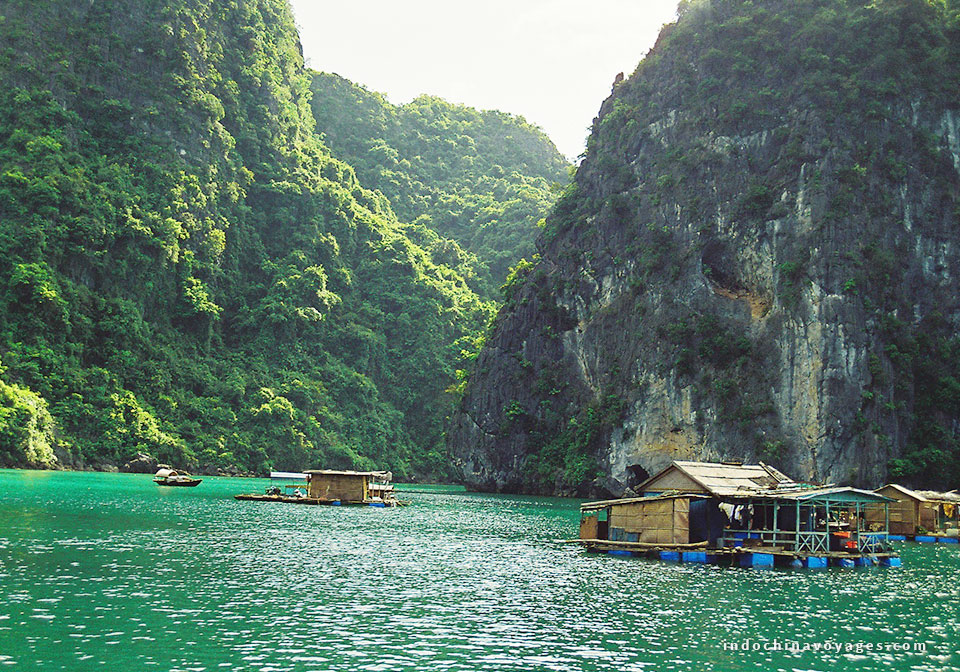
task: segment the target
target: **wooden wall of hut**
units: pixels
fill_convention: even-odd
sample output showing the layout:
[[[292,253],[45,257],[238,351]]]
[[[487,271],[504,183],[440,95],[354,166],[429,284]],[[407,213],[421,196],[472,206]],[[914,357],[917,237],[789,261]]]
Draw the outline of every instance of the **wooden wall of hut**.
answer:
[[[368,495],[368,477],[364,475],[342,474],[324,474],[312,473],[309,488],[309,498],[325,500],[339,500],[343,502],[364,502]]]
[[[581,518],[580,529],[580,539],[600,539],[599,532],[599,518],[596,511],[591,515],[586,515]]]
[[[609,538],[621,541],[635,541],[643,543],[674,544],[689,544],[689,517],[690,499],[683,497],[652,498],[648,501],[636,500],[620,504],[612,504],[609,510]]]
[[[889,534],[895,535],[912,536],[925,531],[934,531],[938,528],[937,508],[935,504],[912,497],[896,487],[889,485],[877,490],[878,493],[896,499],[889,507]],[[872,508],[865,511],[864,518],[868,528],[872,524],[884,524],[884,513],[882,508]]]

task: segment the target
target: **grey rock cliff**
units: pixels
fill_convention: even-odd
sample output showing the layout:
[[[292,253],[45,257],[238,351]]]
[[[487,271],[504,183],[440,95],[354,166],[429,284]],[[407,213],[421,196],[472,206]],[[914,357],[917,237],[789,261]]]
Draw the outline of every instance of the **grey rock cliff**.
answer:
[[[700,2],[670,28],[633,76],[618,86],[602,107],[575,182],[552,213],[540,243],[541,258],[514,289],[481,354],[448,438],[469,486],[484,490],[617,495],[675,459],[769,461],[795,478],[876,486],[899,469],[905,477],[957,479],[952,467],[924,457],[955,448],[957,420],[953,403],[934,404],[951,385],[956,357],[944,353],[960,325],[958,231],[960,176],[957,99],[941,93],[956,84],[957,66],[944,61],[934,76],[923,75],[920,55],[910,54],[895,78],[878,82],[874,61],[855,62],[851,51],[940,26],[941,16],[901,16],[901,25],[867,3],[818,22],[815,29],[840,34],[854,24],[861,30],[847,42],[810,38],[802,3]],[[954,25],[941,34],[941,43],[956,34]]]

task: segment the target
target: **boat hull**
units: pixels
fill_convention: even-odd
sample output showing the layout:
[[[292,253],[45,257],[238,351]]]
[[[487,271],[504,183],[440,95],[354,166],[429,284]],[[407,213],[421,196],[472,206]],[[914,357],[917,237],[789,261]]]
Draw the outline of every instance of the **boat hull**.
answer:
[[[155,481],[159,486],[176,487],[195,487],[199,485],[202,481],[202,479],[195,479],[190,481],[172,482],[167,482]]]

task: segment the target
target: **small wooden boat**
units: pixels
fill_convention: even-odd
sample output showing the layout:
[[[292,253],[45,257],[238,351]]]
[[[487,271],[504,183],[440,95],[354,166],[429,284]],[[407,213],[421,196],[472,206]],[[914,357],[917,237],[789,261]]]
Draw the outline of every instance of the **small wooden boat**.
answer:
[[[161,469],[157,471],[153,480],[159,485],[164,486],[195,487],[201,483],[202,479],[194,478],[187,473],[169,469]]]

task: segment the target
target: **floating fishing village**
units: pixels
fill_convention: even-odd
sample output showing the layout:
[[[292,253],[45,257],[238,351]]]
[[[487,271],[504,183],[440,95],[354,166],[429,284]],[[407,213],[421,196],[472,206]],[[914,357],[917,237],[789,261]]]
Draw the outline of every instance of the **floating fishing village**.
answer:
[[[891,567],[901,566],[899,555],[890,548],[889,528],[891,496],[850,487],[818,486],[796,482],[774,468],[764,464],[676,462],[638,486],[639,497],[592,502],[581,505],[580,543],[589,551],[606,552],[613,555],[639,555],[667,561],[763,567],[782,566],[816,568],[879,565]]]
[[[873,491],[846,486],[797,482],[770,465],[759,463],[675,461],[636,487],[630,497],[581,503],[579,537],[567,542],[580,544],[587,552],[677,562],[747,567],[825,568],[830,567],[901,566],[901,559],[892,542],[960,544],[960,492],[915,491],[894,483]],[[271,471],[271,484],[261,493],[234,494],[235,500],[305,505],[396,507],[410,504],[397,498],[391,472],[318,469],[299,472]],[[201,480],[164,466],[154,475],[157,485],[196,487]]]

